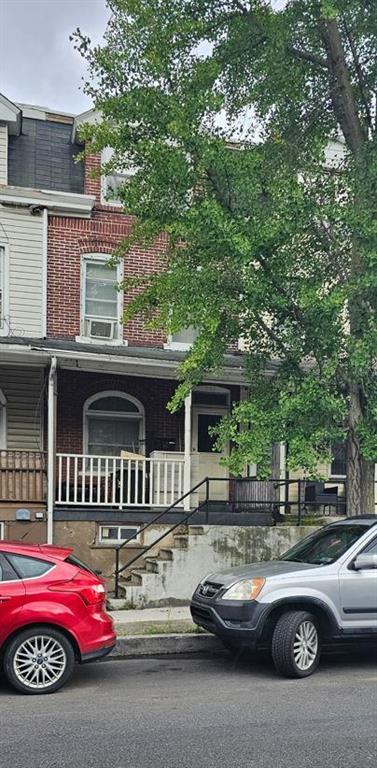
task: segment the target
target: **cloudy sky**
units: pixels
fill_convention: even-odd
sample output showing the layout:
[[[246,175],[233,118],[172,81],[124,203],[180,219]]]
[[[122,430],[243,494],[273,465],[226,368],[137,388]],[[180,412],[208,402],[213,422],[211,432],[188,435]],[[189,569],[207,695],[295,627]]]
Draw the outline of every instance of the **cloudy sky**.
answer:
[[[69,41],[69,34],[78,27],[96,41],[100,40],[106,25],[108,14],[104,0],[0,0],[0,91],[13,101],[36,104],[67,112],[78,113],[87,109],[91,106],[87,97],[80,91],[81,79],[86,70],[81,58]]]

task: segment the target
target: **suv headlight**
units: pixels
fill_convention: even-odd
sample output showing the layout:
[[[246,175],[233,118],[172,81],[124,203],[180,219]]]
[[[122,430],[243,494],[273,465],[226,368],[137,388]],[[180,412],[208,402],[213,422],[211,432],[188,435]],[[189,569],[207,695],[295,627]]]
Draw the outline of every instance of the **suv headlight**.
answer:
[[[224,594],[221,599],[224,600],[240,600],[244,601],[249,600],[254,600],[260,593],[265,583],[265,578],[257,577],[258,578],[241,580],[230,587]]]

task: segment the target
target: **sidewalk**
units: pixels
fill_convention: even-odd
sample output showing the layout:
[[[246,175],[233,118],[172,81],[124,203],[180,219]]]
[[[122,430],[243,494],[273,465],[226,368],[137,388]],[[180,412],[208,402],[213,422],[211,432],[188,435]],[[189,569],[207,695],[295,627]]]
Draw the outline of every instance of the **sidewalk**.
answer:
[[[192,621],[189,606],[174,606],[172,607],[167,607],[144,609],[118,610],[110,612],[115,624],[118,636],[127,635],[154,634],[168,634],[185,633],[199,631],[196,626]]]

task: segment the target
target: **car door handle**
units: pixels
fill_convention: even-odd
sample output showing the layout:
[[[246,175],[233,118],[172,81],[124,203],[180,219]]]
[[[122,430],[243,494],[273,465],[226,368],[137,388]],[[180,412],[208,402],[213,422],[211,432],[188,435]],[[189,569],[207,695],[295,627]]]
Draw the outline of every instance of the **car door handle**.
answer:
[[[1,596],[0,599],[0,603],[4,603],[12,599],[12,596],[8,596],[4,595],[6,596]]]

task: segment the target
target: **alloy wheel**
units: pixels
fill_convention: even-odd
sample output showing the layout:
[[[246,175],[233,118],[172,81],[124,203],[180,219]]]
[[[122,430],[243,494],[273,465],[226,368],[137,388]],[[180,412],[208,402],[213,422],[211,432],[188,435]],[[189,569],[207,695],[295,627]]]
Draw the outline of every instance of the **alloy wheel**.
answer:
[[[56,684],[60,679],[65,671],[67,663],[67,658],[65,650],[61,643],[55,638],[47,635],[34,635],[21,643],[14,654],[13,665],[14,674],[21,684],[31,689],[35,689],[44,690]]]
[[[307,671],[315,662],[318,654],[319,642],[318,634],[316,626],[310,621],[303,621],[298,627],[295,635],[293,652],[295,661],[297,666],[300,671]]]

